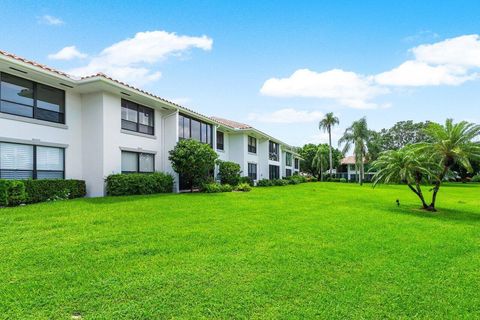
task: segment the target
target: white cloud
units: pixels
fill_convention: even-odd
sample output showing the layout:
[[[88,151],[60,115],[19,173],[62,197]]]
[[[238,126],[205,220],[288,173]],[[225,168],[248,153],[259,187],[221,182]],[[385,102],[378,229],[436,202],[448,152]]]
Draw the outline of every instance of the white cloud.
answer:
[[[374,75],[363,75],[338,69],[321,72],[317,72],[306,69],[300,69],[294,72],[289,78],[271,78],[265,81],[260,91],[264,95],[279,97],[309,97],[327,99],[331,99],[344,106],[360,109],[388,107],[389,103],[380,105],[373,100],[379,96],[389,93],[391,87],[413,87],[446,85],[453,86],[459,85],[465,82],[480,78],[480,35],[465,35],[429,44],[420,45],[409,50],[414,55],[413,59],[408,60],[393,69]],[[427,33],[433,37],[438,35]]]
[[[44,15],[40,17],[39,16],[38,21],[39,23],[44,24],[55,26],[63,25],[64,23],[65,22],[61,19],[60,18],[49,15]]]
[[[381,85],[398,86],[425,86],[448,85],[459,85],[466,81],[471,80],[476,76],[473,74],[466,74],[466,69],[462,67],[450,65],[439,65],[433,66],[421,61],[410,60],[389,71],[379,74],[375,76],[375,81]]]
[[[70,70],[71,74],[79,76],[91,75],[100,72],[106,73],[114,78],[128,82],[137,85],[142,85],[152,81],[158,80],[161,76],[160,72],[151,70],[152,66],[172,55],[180,55],[192,48],[196,48],[208,51],[212,48],[213,40],[205,35],[200,37],[180,36],[174,33],[170,33],[163,31],[138,32],[133,38],[126,39],[116,43],[104,49],[97,55],[91,58],[88,64],[84,66]]]
[[[451,65],[469,67],[480,67],[480,35],[472,34],[474,35],[466,35],[444,40],[433,44],[427,44],[421,45],[410,50],[415,56],[416,60],[435,65]]]
[[[248,120],[269,123],[305,123],[314,122],[318,121],[324,116],[322,112],[316,111],[310,111],[298,110],[291,108],[286,108],[275,111],[271,113],[250,113],[248,116]]]
[[[372,77],[367,77],[351,72],[346,71],[339,69],[334,69],[327,71],[318,73],[307,69],[299,69],[287,78],[273,78],[266,80],[260,91],[265,95],[279,97],[308,97],[330,99],[335,100],[342,105],[354,108],[362,109],[375,108],[379,106],[371,101],[372,99],[380,95],[388,92],[388,90],[375,84]]]
[[[82,53],[74,46],[68,46],[66,47],[65,47],[59,51],[53,54],[48,55],[48,58],[54,60],[71,60],[77,58],[82,59],[87,57],[87,55],[83,53]]]

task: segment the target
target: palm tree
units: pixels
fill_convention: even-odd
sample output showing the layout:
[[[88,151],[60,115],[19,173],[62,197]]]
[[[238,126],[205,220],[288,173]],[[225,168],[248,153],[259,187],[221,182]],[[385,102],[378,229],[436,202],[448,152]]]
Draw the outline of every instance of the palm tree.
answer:
[[[367,154],[367,143],[369,138],[370,132],[368,129],[367,122],[365,116],[359,120],[354,122],[350,127],[345,130],[344,135],[340,138],[338,142],[339,146],[345,143],[343,150],[343,154],[347,154],[353,145],[353,151],[355,156],[356,168],[358,168],[360,172],[358,182],[363,186],[364,168],[364,160]]]
[[[415,148],[409,147],[405,147],[398,150],[391,150],[384,152],[379,155],[378,159],[373,162],[370,171],[375,172],[373,177],[374,187],[379,183],[405,183],[418,197],[421,201],[424,209],[428,209],[429,207],[426,202],[420,185],[429,178],[433,177],[438,170],[438,165],[434,162],[432,162],[429,156],[418,152]]]
[[[432,211],[436,211],[435,205],[436,203],[436,198],[442,182],[453,166],[457,164],[464,168],[471,173],[473,170],[470,160],[480,160],[480,143],[478,139],[480,136],[480,125],[475,124],[464,121],[454,124],[452,119],[447,119],[444,126],[436,123],[430,123],[424,132],[431,138],[431,142],[419,143],[417,147],[418,151],[431,156],[431,158],[437,161],[441,169],[436,179],[433,189],[432,201],[428,209]]]
[[[317,149],[317,151],[314,158],[313,159],[312,163],[315,169],[320,172],[320,180],[323,181],[324,166],[328,165],[327,164],[327,157],[328,151],[327,147],[323,144],[320,144]]]
[[[331,178],[333,171],[333,161],[332,150],[331,133],[332,127],[338,124],[339,124],[339,119],[332,113],[334,112],[330,112],[325,115],[325,116],[319,123],[319,129],[325,131],[323,132],[327,131],[329,136],[329,162],[330,168],[329,173]]]

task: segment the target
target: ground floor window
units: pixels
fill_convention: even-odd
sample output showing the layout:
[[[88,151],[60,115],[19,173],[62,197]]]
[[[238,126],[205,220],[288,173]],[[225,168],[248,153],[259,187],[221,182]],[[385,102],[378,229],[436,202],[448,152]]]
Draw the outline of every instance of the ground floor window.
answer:
[[[9,143],[0,142],[0,179],[12,179],[16,180],[27,179],[64,179],[64,149],[62,148]]]
[[[279,179],[280,177],[280,170],[279,166],[273,165],[269,165],[269,179],[273,180],[274,179]]]
[[[286,169],[286,177],[290,177],[292,174],[292,170],[290,169]]]
[[[257,180],[257,164],[255,163],[248,163],[248,177],[253,180]]]
[[[122,151],[122,173],[150,173],[154,172],[154,164],[155,158],[154,154],[146,153],[134,152],[126,151]]]

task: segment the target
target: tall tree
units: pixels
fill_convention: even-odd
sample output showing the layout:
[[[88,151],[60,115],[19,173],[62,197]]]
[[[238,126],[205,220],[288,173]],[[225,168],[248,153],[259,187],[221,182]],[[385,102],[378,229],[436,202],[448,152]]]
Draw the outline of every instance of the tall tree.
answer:
[[[383,129],[379,132],[380,136],[380,143],[382,151],[391,150],[397,150],[405,146],[417,143],[426,142],[430,141],[430,137],[426,134],[425,130],[428,126],[430,122],[423,122],[415,123],[410,120],[408,121],[402,121],[398,122],[392,127],[388,129]]]
[[[344,143],[343,154],[347,154],[353,145],[353,150],[355,158],[356,166],[360,170],[358,181],[363,186],[364,168],[364,161],[367,154],[367,143],[369,139],[370,133],[368,129],[367,121],[365,117],[352,123],[350,127],[346,129],[343,135],[338,142],[340,147]]]
[[[325,131],[323,132],[327,131],[329,136],[329,166],[330,164],[329,172],[330,176],[332,176],[333,170],[333,154],[332,150],[331,133],[332,129],[335,125],[339,124],[339,119],[332,113],[334,112],[330,112],[325,115],[325,116],[319,123],[319,129]]]
[[[452,119],[447,119],[444,126],[436,123],[430,123],[425,131],[432,142],[419,143],[417,147],[418,151],[431,156],[433,159],[437,159],[440,166],[442,168],[436,179],[433,189],[432,201],[428,208],[430,211],[436,211],[435,207],[437,195],[443,180],[455,164],[458,164],[469,172],[473,172],[471,160],[480,160],[480,142],[477,140],[480,136],[480,125],[475,124],[464,121],[454,124]]]
[[[328,162],[327,158],[329,155],[329,148],[326,144],[322,144],[318,146],[316,154],[313,160],[313,166],[317,169],[320,174],[320,180],[324,182],[324,172]]]

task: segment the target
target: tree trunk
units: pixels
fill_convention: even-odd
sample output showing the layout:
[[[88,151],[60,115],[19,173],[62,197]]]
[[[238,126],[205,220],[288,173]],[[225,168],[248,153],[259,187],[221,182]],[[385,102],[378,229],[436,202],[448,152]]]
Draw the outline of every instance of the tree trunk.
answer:
[[[333,170],[333,161],[332,150],[331,133],[331,128],[329,125],[328,129],[329,139],[329,156],[330,174],[330,178],[332,178]]]
[[[417,189],[415,189],[412,185],[408,184],[407,184],[410,189],[418,196],[422,203],[423,207],[423,209],[427,209],[428,207],[427,203],[425,202],[424,197],[422,193],[419,185],[417,183]]]
[[[364,170],[363,155],[362,157],[360,167],[360,172],[359,179],[361,187],[363,184],[363,180]]]
[[[324,181],[323,166],[323,159],[321,156],[320,161],[320,173],[322,183]]]
[[[433,189],[432,199],[431,203],[426,210],[436,212],[436,208],[435,207],[437,195],[440,188],[441,183],[443,180],[449,169],[449,166],[444,166],[444,168],[438,180],[437,180]]]

